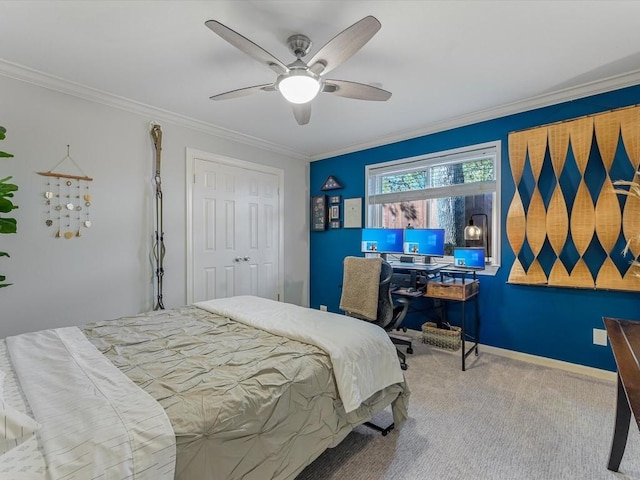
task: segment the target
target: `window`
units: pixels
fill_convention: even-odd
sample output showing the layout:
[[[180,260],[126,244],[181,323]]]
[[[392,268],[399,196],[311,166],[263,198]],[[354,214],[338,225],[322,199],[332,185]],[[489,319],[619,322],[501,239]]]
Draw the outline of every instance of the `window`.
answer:
[[[445,255],[452,255],[454,246],[481,246],[486,243],[487,255],[495,265],[499,264],[500,232],[499,193],[500,141],[368,166],[366,170],[367,196],[367,226],[381,228],[445,228]],[[464,230],[470,220],[483,231],[482,239],[478,240],[464,240]]]

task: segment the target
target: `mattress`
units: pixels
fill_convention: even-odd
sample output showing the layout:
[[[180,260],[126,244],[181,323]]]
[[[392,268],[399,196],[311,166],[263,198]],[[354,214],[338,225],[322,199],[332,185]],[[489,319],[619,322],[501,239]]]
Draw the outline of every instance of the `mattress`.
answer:
[[[19,445],[0,456],[0,478],[10,478],[15,480],[24,479],[42,479],[47,478],[47,471],[45,459],[42,450],[40,449],[38,432]],[[4,381],[0,386],[0,392],[8,404],[20,412],[33,418],[33,414],[21,390],[7,351],[5,338],[0,343],[0,371],[5,373]]]
[[[406,416],[408,391],[404,382],[393,384],[372,395],[357,408],[347,413],[338,392],[331,360],[326,352],[315,346],[268,332],[193,306],[188,306],[86,325],[82,330],[93,344],[115,365],[163,406],[174,428],[177,450],[176,478],[185,480],[222,479],[292,479],[327,448],[335,446],[357,425],[369,420],[373,414],[393,403],[394,417],[401,423]]]
[[[333,349],[329,340],[323,349],[299,333],[292,339],[192,305],[74,327],[36,332],[0,340],[0,380],[3,372],[7,373],[0,385],[7,404],[42,423],[41,429],[20,445],[0,455],[0,478],[40,480],[46,478],[118,478],[202,480],[215,479],[292,479],[325,450],[338,444],[354,427],[370,419],[377,412],[391,405],[397,428],[406,420],[409,392],[403,378],[380,389],[373,383],[374,393],[354,402],[352,394],[346,410],[338,385],[351,375],[357,394],[366,392],[365,383],[358,376],[370,377],[373,369],[366,361],[345,366],[337,358],[359,357],[359,343],[368,344],[367,326],[349,342],[343,332],[336,343],[352,347],[349,355]],[[131,474],[108,472],[102,466],[111,452],[112,438],[97,431],[134,414],[125,433],[139,439],[131,448],[133,461],[112,457],[110,461]],[[277,305],[276,315],[305,316],[309,308]],[[383,338],[383,351],[389,339],[375,328],[370,336]],[[72,472],[75,466],[95,472],[90,475]],[[83,452],[80,459],[65,456],[76,450]],[[148,424],[161,416],[160,426]],[[319,330],[312,330],[312,337],[322,337]],[[146,462],[143,472],[132,473]],[[330,323],[326,315],[320,323]],[[340,372],[336,383],[336,365]]]
[[[11,368],[2,374],[6,377],[15,376],[27,411],[21,412],[3,397],[0,407],[6,439],[2,444],[0,470],[11,468],[3,478],[12,478],[84,480],[90,478],[96,480],[118,479],[157,480],[170,480],[174,477],[175,461],[175,436],[165,412],[155,400],[137,386],[94,348],[76,326],[17,335],[5,340]],[[23,468],[9,464],[9,456],[36,438],[37,449],[44,456],[46,468],[42,469],[38,455],[23,457]],[[24,468],[32,471],[26,475]]]

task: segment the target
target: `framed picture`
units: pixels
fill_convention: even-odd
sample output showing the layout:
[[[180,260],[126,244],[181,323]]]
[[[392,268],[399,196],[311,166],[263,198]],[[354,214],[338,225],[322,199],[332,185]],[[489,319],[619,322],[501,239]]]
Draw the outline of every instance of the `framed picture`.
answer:
[[[313,196],[311,200],[311,231],[322,231],[326,230],[327,226],[327,204],[325,195],[320,195],[316,196]]]
[[[338,220],[340,217],[340,206],[338,205],[332,205],[330,208],[330,220]]]
[[[344,228],[362,228],[362,198],[348,198],[344,200]]]
[[[322,187],[321,186],[321,190],[328,190],[339,189],[343,188],[339,181],[333,176],[331,174],[325,181]]]
[[[341,196],[339,195],[333,195],[335,196],[330,196],[330,204],[339,204],[341,201]]]
[[[339,229],[341,225],[340,226],[340,221],[331,221],[330,224],[330,228],[333,229]]]

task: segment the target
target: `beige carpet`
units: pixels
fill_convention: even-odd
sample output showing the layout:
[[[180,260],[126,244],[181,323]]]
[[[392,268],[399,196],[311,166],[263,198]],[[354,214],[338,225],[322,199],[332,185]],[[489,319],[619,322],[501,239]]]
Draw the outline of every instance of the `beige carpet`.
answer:
[[[467,372],[460,371],[460,355],[415,342],[414,355],[408,356],[409,367],[406,377],[412,392],[410,400],[410,417],[404,428],[385,437],[363,426],[358,427],[339,446],[328,450],[299,475],[298,480],[342,479],[355,480],[385,479],[420,480],[474,479],[545,480],[640,479],[640,433],[635,425],[631,425],[626,451],[618,474],[606,469],[614,424],[616,383],[544,367],[481,352],[478,358],[471,357]],[[382,424],[390,420],[390,412],[384,411],[378,417]]]

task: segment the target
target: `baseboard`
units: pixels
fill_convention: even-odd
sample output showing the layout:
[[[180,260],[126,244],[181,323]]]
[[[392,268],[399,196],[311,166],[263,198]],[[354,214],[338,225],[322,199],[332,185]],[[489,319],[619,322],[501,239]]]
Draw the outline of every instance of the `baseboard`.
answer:
[[[479,344],[479,353],[484,352],[526,362],[551,368],[555,368],[613,382],[617,381],[617,373],[606,370],[581,365],[534,355],[500,348],[482,344]],[[422,332],[415,330],[408,330],[404,335],[410,336],[417,340],[422,339]],[[450,353],[459,355],[459,352],[448,352]]]
[[[480,352],[485,352],[534,364],[564,370],[614,382],[618,379],[616,372],[600,369],[548,358],[519,352],[509,350],[491,346],[479,344]]]

